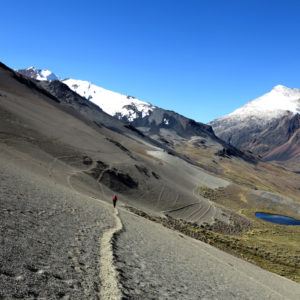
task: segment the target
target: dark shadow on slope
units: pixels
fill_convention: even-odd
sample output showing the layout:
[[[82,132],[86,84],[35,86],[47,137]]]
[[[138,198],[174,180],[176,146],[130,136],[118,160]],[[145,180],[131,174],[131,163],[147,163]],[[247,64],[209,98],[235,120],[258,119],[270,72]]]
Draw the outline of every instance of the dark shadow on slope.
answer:
[[[136,189],[138,186],[138,182],[135,181],[130,175],[126,173],[122,173],[115,169],[111,169],[111,170],[104,171],[102,178],[100,180],[101,183],[105,185],[112,190],[116,192],[124,192],[128,190],[129,189]]]

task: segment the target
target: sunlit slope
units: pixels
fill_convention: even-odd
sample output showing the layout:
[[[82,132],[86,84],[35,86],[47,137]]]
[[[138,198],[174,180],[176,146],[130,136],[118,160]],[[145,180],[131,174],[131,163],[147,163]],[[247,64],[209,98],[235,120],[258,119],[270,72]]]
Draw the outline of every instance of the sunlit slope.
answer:
[[[174,153],[166,150],[157,143],[127,127],[121,122],[112,118],[99,109],[94,110],[92,119],[79,111],[78,106],[87,109],[85,103],[77,104],[63,102],[38,86],[32,81],[2,66],[0,74],[1,93],[0,102],[2,118],[1,123],[3,137],[2,142],[31,159],[49,169],[48,176],[58,184],[75,187],[79,192],[96,197],[100,195],[109,202],[113,193],[117,193],[122,201],[151,211],[156,214],[162,214],[193,205],[198,212],[192,214],[183,209],[177,216],[184,219],[212,223],[216,218],[228,223],[229,214],[223,214],[221,209],[215,208],[208,200],[194,192],[195,188],[199,185],[207,185],[214,188],[227,186],[227,182],[215,176],[210,175],[196,166],[183,160]]]

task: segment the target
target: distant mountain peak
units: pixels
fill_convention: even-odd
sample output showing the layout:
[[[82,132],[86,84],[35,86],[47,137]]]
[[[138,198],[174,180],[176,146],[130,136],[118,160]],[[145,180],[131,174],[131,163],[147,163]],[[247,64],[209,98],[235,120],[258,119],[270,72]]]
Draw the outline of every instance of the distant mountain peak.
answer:
[[[274,92],[282,94],[289,97],[293,97],[294,95],[299,97],[300,93],[300,89],[294,88],[289,88],[283,85],[277,85],[270,91],[274,93]]]
[[[280,115],[282,115],[289,111],[293,113],[300,113],[300,90],[295,88],[289,88],[282,85],[277,85],[269,92],[247,103],[247,104],[228,115],[221,118],[227,118],[233,116],[242,116],[240,117],[251,116],[257,119],[262,119],[266,120],[276,118]]]
[[[289,89],[289,88],[283,85],[279,84],[275,86],[274,86],[272,90],[279,91],[283,91]]]
[[[60,80],[60,79],[57,75],[52,72],[48,70],[42,69],[38,69],[33,66],[30,67],[26,69],[23,69],[15,70],[19,73],[26,76],[37,80],[44,81]]]
[[[249,102],[242,107],[227,115],[213,121],[209,123],[212,127],[217,136],[237,147],[250,150],[253,152],[263,154],[268,157],[292,157],[291,148],[281,146],[288,142],[295,132],[299,132],[299,118],[297,117],[300,113],[300,89],[291,88],[281,85],[276,85],[271,91]],[[293,149],[297,149],[296,153],[300,152],[300,143],[293,141]],[[282,151],[288,148],[290,152],[283,155]]]

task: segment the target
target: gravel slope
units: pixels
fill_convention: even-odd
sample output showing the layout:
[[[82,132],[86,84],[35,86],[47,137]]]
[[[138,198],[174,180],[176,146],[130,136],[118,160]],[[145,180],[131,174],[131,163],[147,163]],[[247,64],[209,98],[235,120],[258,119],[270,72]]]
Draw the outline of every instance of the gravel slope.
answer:
[[[221,251],[209,245],[182,235],[143,218],[120,209],[120,215],[124,226],[124,230],[117,239],[116,246],[116,264],[120,272],[120,280],[123,285],[123,292],[130,299],[253,299],[300,299],[300,285],[277,275],[270,273]]]
[[[0,200],[0,229],[1,233],[0,254],[0,299],[24,298],[29,299],[97,299],[101,288],[101,277],[99,281],[100,240],[104,231],[114,226],[113,209],[103,203],[78,194],[72,190],[25,171],[2,157],[0,150],[0,183],[1,187]]]
[[[0,299],[16,299],[20,298],[33,299],[99,299],[104,281],[100,274],[106,273],[101,271],[100,244],[104,233],[117,227],[112,207],[101,201],[87,197],[52,181],[19,168],[15,161],[8,160],[7,153],[0,152],[0,180],[1,184],[0,219],[1,240],[0,247]],[[119,207],[120,215],[124,229],[116,238],[114,244],[115,265],[119,275],[118,279],[121,284],[124,297],[130,299],[300,299],[300,285],[286,279],[270,273],[220,251],[206,244],[194,240],[130,213]]]

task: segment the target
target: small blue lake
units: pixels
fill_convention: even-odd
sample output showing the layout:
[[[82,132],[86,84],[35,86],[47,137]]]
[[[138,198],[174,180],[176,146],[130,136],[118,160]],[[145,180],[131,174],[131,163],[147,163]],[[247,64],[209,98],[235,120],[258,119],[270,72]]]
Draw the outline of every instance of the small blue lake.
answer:
[[[279,215],[270,214],[258,212],[256,212],[255,215],[257,218],[273,223],[283,225],[300,225],[300,220],[295,219],[290,217]]]

